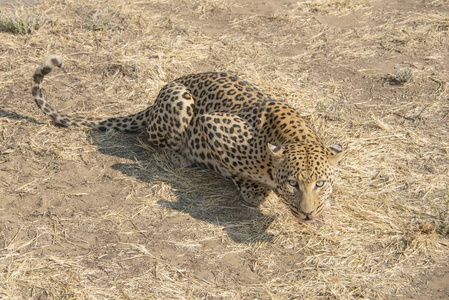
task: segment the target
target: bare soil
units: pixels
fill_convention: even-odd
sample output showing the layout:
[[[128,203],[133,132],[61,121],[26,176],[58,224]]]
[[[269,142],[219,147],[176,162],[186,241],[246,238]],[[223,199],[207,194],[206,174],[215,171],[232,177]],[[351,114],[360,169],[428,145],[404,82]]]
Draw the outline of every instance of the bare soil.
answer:
[[[277,1],[231,0],[83,1],[68,0],[28,2],[0,1],[0,18],[23,21],[21,27],[30,28],[28,34],[0,31],[0,249],[0,298],[11,299],[386,299],[449,299],[449,29],[449,3],[445,0],[422,1],[418,0],[335,0]],[[116,116],[134,113],[150,105],[163,84],[182,75],[212,70],[236,73],[277,98],[284,99],[307,117],[327,144],[341,143],[347,152],[335,184],[334,197],[323,217],[311,225],[298,224],[273,193],[259,210],[243,206],[232,183],[204,169],[173,167],[163,152],[146,146],[144,134],[99,133],[81,129],[55,127],[37,108],[31,98],[30,81],[35,68],[50,54],[62,55],[66,73],[57,70],[44,81],[49,102],[63,112],[91,116]]]

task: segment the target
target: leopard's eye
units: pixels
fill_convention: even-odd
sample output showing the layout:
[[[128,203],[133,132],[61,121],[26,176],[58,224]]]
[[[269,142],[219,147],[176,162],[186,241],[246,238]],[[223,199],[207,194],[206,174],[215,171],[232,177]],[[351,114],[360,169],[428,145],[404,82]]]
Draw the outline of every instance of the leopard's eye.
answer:
[[[288,183],[291,187],[293,187],[297,189],[298,187],[298,182],[294,180],[289,180]]]
[[[327,181],[321,180],[320,180],[316,182],[315,186],[316,188],[320,188],[324,186],[326,182]]]

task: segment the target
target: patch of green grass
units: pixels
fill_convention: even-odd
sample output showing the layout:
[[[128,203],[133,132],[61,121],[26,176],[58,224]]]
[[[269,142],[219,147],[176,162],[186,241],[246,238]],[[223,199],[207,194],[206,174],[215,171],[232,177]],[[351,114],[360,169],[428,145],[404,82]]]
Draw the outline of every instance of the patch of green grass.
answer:
[[[126,26],[126,19],[121,13],[110,11],[109,9],[101,10],[90,10],[83,7],[77,12],[81,15],[82,27],[86,29],[91,31],[110,30],[123,30]]]
[[[398,65],[395,67],[395,71],[394,74],[390,75],[387,80],[393,85],[402,85],[406,83],[406,82],[410,82],[413,79],[414,75],[413,71],[408,67],[402,67]]]
[[[443,207],[435,207],[433,208],[435,220],[435,224],[438,232],[443,235],[449,235],[449,184],[447,185],[446,186],[446,192],[445,199],[443,205]]]
[[[39,29],[45,21],[39,20],[27,17],[13,16],[9,16],[0,14],[0,32],[4,32],[14,34],[18,34],[25,35],[30,34],[34,31]]]
[[[315,108],[318,113],[319,114],[330,120],[340,120],[341,116],[342,104],[340,104],[336,101],[328,102],[326,103],[320,100],[317,103]]]

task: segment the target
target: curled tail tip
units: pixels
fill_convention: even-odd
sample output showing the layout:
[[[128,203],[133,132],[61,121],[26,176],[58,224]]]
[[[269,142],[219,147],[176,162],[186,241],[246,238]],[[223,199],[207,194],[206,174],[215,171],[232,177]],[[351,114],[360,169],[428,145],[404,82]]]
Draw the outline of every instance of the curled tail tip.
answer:
[[[63,67],[63,63],[61,57],[57,55],[50,55],[44,62],[43,64],[42,64],[35,70],[33,78],[33,83],[36,85],[40,85],[42,82],[44,77],[51,72],[54,67],[58,67],[61,68]]]
[[[46,75],[51,72],[51,70],[55,67],[63,68],[63,63],[61,57],[58,55],[51,55],[47,57],[47,58],[44,62],[44,63],[39,66],[35,72],[37,74],[41,74],[45,76]]]
[[[48,67],[52,68],[57,67],[61,68],[63,67],[63,63],[61,57],[58,55],[50,55],[45,61],[43,65],[43,67]]]

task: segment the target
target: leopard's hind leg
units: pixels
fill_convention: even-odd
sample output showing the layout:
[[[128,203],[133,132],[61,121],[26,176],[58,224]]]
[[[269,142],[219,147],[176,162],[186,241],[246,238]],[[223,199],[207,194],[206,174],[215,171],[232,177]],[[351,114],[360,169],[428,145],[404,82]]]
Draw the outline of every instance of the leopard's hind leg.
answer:
[[[147,129],[149,143],[159,148],[165,149],[171,158],[172,161],[175,165],[183,167],[191,164],[182,153],[185,147],[186,134],[186,130],[194,114],[194,101],[192,96],[188,90],[181,84],[173,82],[162,88],[157,97],[153,106],[149,108],[148,125]]]

